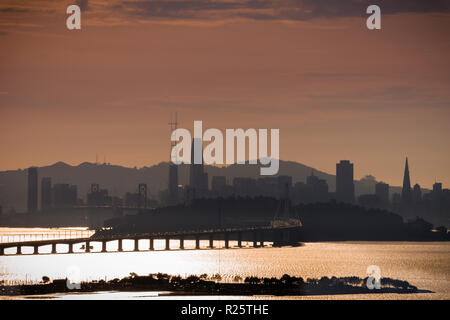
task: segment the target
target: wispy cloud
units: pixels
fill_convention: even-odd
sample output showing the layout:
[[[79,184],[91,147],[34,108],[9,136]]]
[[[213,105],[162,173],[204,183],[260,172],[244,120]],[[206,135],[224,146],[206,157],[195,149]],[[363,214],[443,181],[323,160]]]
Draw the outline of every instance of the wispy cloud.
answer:
[[[124,1],[114,6],[118,10],[126,10],[128,14],[148,19],[193,19],[244,18],[254,20],[282,20],[303,21],[318,18],[328,18],[362,16],[366,14],[366,8],[374,1],[364,0],[289,0],[285,1],[273,0],[221,0],[217,1],[205,0],[137,0],[135,1]],[[399,0],[393,1],[381,0],[376,3],[381,7],[384,14],[390,14],[414,12],[419,13],[450,12],[450,0]]]
[[[264,20],[292,22],[301,21],[307,21],[319,18],[325,19],[364,16],[368,5],[374,4],[373,0],[124,0],[113,0],[106,2],[102,0],[75,0],[81,9],[89,12],[90,21],[94,21],[98,24],[114,21],[114,24],[141,23],[169,23],[178,24],[183,23],[200,24],[204,23],[213,24],[239,20],[252,20],[257,21]],[[40,16],[54,17],[55,13],[60,12],[65,13],[64,8],[68,4],[54,0],[43,0],[38,2],[26,0],[5,0],[0,6],[0,21]],[[380,6],[383,14],[414,13],[450,13],[450,0],[379,0],[375,3]]]

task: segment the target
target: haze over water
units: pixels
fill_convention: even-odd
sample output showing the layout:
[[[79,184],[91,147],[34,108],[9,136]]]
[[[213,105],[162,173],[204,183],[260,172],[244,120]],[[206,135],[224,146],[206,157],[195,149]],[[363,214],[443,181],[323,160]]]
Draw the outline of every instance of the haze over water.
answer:
[[[364,299],[450,299],[450,243],[442,242],[331,242],[327,243],[306,243],[300,247],[275,248],[269,247],[264,248],[183,250],[140,252],[44,255],[0,256],[0,280],[22,280],[40,281],[44,275],[52,279],[65,278],[67,270],[74,266],[80,269],[82,281],[104,279],[108,280],[125,277],[134,272],[140,275],[160,272],[176,275],[206,274],[213,275],[217,273],[222,275],[224,281],[232,281],[235,276],[245,277],[255,275],[261,277],[279,277],[286,274],[308,278],[356,276],[363,278],[367,276],[366,270],[369,265],[378,265],[381,269],[381,276],[407,281],[421,290],[429,290],[433,293],[402,294],[348,295],[297,297],[292,298]],[[123,297],[124,293],[99,294],[98,298],[110,298],[117,294]],[[132,250],[133,242],[124,241],[124,250]],[[140,240],[140,249],[145,250],[148,246],[148,241]],[[163,249],[163,241],[155,243],[155,249]],[[115,250],[116,243],[112,242],[108,244],[108,250]],[[131,298],[144,298],[145,295],[133,293]],[[186,247],[191,249],[194,245],[193,241],[186,241]],[[171,241],[171,247],[176,248],[179,241]],[[99,250],[99,244],[94,244],[94,250]],[[45,248],[39,252],[45,253]]]

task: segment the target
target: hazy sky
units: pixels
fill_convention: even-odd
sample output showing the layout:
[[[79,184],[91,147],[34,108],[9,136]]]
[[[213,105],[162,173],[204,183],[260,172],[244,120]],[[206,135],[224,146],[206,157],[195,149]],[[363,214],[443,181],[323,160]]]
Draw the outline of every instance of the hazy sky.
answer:
[[[436,179],[450,186],[450,58],[450,1],[424,1],[420,0],[378,1],[382,11],[382,30],[367,30],[365,9],[370,2],[353,0],[328,1],[308,0],[287,1],[231,0],[209,1],[141,1],[78,1],[82,8],[82,31],[69,31],[66,27],[66,7],[76,1],[43,0],[39,1],[3,0],[0,5],[0,170],[23,168],[33,165],[47,165],[59,161],[76,164],[86,161],[94,162],[97,153],[100,160],[127,166],[148,166],[169,159],[169,121],[171,113],[178,111],[180,126],[192,130],[194,120],[203,120],[204,128],[280,128],[280,159],[297,161],[330,173],[335,173],[335,163],[341,159],[349,159],[355,163],[355,178],[368,174],[394,185],[401,185],[405,156],[409,157],[411,181],[429,188]]]

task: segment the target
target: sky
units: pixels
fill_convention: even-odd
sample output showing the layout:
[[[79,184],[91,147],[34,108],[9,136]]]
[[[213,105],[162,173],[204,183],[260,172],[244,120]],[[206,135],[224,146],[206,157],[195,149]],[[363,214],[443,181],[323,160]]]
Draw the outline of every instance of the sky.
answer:
[[[193,120],[203,120],[203,128],[280,128],[280,159],[300,162],[334,175],[336,162],[349,158],[355,165],[355,179],[369,174],[392,185],[401,185],[405,159],[408,155],[412,182],[429,188],[436,180],[450,186],[450,116],[450,1],[418,0],[378,1],[381,11],[381,30],[367,30],[365,11],[370,2],[362,0],[307,0],[277,1],[241,0],[112,1],[2,0],[0,6],[0,171],[52,164],[60,160],[73,165],[97,160],[130,167],[150,166],[170,159],[170,129],[168,123],[173,113],[178,112],[179,127],[193,130]],[[77,3],[81,8],[81,30],[67,30],[66,7]]]

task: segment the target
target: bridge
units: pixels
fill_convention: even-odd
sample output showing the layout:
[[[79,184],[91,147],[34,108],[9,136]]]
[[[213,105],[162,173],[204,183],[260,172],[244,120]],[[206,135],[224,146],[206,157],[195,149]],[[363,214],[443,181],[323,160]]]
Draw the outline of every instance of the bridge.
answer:
[[[96,252],[123,252],[123,240],[134,240],[134,247],[133,251],[154,251],[154,240],[165,240],[165,250],[171,250],[170,244],[170,240],[179,240],[179,249],[185,249],[184,240],[195,240],[195,249],[200,249],[200,240],[208,240],[209,244],[208,248],[214,248],[214,241],[223,241],[226,249],[230,248],[230,241],[237,241],[237,247],[242,249],[244,241],[249,242],[253,242],[253,247],[263,247],[265,242],[273,242],[273,246],[295,245],[298,244],[297,236],[301,226],[300,220],[291,219],[288,221],[272,221],[271,225],[263,226],[207,229],[201,230],[160,232],[133,234],[116,234],[107,230],[103,232],[96,233],[89,237],[57,239],[50,239],[0,243],[0,256],[7,255],[23,255],[23,248],[33,248],[32,254],[36,255],[41,254],[38,249],[44,246],[51,246],[51,254],[58,254],[62,252],[57,252],[57,245],[67,245],[67,251],[62,253],[74,254],[74,245],[78,244],[82,244],[82,253],[88,253],[93,252],[93,243],[101,243],[101,251],[94,251]],[[140,249],[139,240],[149,240],[149,246],[147,250]],[[107,250],[107,242],[117,242],[117,250],[113,251]],[[15,252],[6,254],[5,249],[16,248]]]

